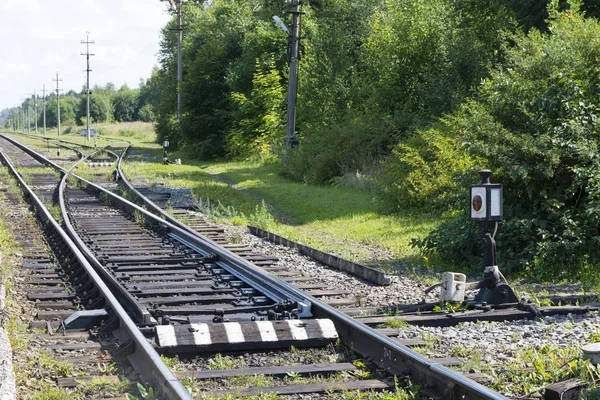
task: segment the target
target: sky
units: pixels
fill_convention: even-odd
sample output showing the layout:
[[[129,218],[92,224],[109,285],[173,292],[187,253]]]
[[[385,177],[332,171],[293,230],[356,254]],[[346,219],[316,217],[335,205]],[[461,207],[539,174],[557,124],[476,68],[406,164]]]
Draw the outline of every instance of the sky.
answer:
[[[154,66],[158,64],[157,55],[159,48],[160,31],[170,18],[168,2],[155,0],[0,0],[0,110],[20,105],[23,100],[35,92],[40,96],[44,84],[47,90],[56,90],[56,71],[59,75],[61,94],[73,89],[79,93],[86,83],[86,57],[80,53],[86,53],[86,46],[80,42],[86,40],[86,32],[90,32],[90,53],[96,55],[90,57],[90,86],[114,83],[117,89],[126,83],[130,88],[139,87],[140,78],[148,79]]]

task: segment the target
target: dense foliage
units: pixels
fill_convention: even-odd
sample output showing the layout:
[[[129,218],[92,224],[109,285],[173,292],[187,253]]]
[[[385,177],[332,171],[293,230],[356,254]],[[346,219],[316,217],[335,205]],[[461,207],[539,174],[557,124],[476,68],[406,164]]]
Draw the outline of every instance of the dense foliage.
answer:
[[[536,30],[515,39],[515,45],[509,49],[505,62],[493,70],[490,77],[483,82],[477,95],[463,105],[452,117],[449,128],[468,154],[479,159],[496,172],[496,179],[505,184],[505,209],[507,220],[501,227],[499,238],[502,250],[502,263],[506,269],[524,269],[541,277],[579,274],[583,276],[600,263],[600,161],[598,155],[600,124],[598,117],[600,109],[600,24],[598,20],[585,18],[576,10],[561,12],[551,9],[548,33],[542,33]],[[449,262],[465,262],[465,254],[473,254],[476,235],[463,218],[445,224],[420,244],[426,249],[438,251]]]
[[[500,61],[504,32],[514,29],[513,19],[504,1],[490,3],[473,0],[435,0],[413,1],[369,0],[358,2],[346,0],[307,1],[303,4],[300,79],[298,91],[298,133],[301,139],[299,151],[291,154],[286,172],[297,179],[315,183],[327,183],[348,173],[370,175],[376,171],[379,160],[389,153],[390,146],[411,135],[416,126],[426,125],[462,103],[474,84],[487,74],[488,64]],[[228,155],[236,157],[258,157],[271,160],[282,158],[285,122],[287,73],[286,36],[272,21],[272,15],[281,15],[283,3],[260,0],[216,0],[184,4],[184,24],[182,110],[181,121],[176,120],[176,100],[177,48],[174,18],[163,31],[158,83],[164,89],[157,115],[159,137],[168,136],[174,145],[186,146],[201,157]],[[283,17],[285,23],[290,24],[290,16],[287,12]]]

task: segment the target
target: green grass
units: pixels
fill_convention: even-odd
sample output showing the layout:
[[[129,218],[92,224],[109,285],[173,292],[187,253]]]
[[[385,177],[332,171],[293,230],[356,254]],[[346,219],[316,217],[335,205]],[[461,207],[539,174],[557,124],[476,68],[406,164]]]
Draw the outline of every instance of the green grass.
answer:
[[[189,187],[197,199],[218,221],[238,225],[255,225],[295,241],[359,262],[373,262],[373,253],[379,254],[379,261],[402,260],[422,260],[410,245],[411,239],[425,235],[439,224],[439,216],[433,213],[425,214],[409,210],[397,215],[383,215],[378,212],[374,192],[368,190],[342,187],[308,185],[291,181],[278,174],[277,166],[246,162],[217,161],[209,162],[190,159],[186,153],[176,152],[169,155],[171,159],[182,158],[183,165],[162,165],[162,150],[155,144],[138,142],[137,150],[145,155],[130,158],[124,167],[127,178],[146,181],[150,185],[161,182],[170,187]]]
[[[211,173],[220,175],[233,184],[236,189],[247,191],[263,199],[274,209],[276,214],[283,215],[286,222],[273,227],[276,231],[312,244],[330,247],[339,251],[348,244],[356,243],[380,248],[390,252],[393,257],[403,257],[416,254],[409,244],[411,238],[424,235],[437,226],[439,219],[437,215],[417,213],[411,211],[391,216],[378,213],[375,198],[375,193],[369,190],[351,188],[308,185],[290,181],[278,174],[275,166],[233,162],[209,164],[204,170]]]

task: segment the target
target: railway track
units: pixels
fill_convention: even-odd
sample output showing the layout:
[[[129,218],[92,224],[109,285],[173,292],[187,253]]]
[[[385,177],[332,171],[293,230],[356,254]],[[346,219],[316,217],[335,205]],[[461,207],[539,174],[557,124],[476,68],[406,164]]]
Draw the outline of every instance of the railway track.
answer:
[[[77,376],[72,380],[75,371],[87,373],[93,371],[99,361],[108,362],[106,355],[98,351],[110,349],[114,359],[128,360],[140,377],[141,381],[152,384],[169,398],[191,398],[181,383],[175,378],[145,337],[124,310],[113,294],[69,237],[52,216],[38,195],[39,192],[28,186],[6,156],[2,151],[3,161],[19,182],[43,226],[43,242],[37,241],[34,248],[27,241],[21,242],[27,252],[23,270],[27,276],[26,285],[35,285],[33,289],[28,289],[27,299],[35,302],[36,319],[30,323],[30,328],[45,330],[38,339],[51,342],[43,347],[44,351],[71,353],[64,358],[44,356],[45,364],[60,365],[67,380],[61,380],[54,376],[62,386],[78,385],[88,380],[97,386],[99,381],[91,374],[86,377]],[[25,155],[2,139],[2,148],[11,150],[14,159],[23,169],[25,165],[39,167],[35,165],[36,158]],[[42,193],[50,190],[50,183],[46,181]],[[102,380],[114,380],[113,375]],[[55,194],[59,187],[54,186]],[[70,318],[63,318],[69,313]],[[109,367],[104,372],[113,370]],[[85,332],[94,331],[91,335]]]
[[[421,394],[435,398],[504,398],[498,394],[432,360],[417,354],[401,343],[351,317],[350,303],[344,303],[344,294],[313,286],[275,269],[271,271],[292,282],[295,286],[266,273],[274,261],[265,256],[253,254],[249,256],[260,268],[241,257],[248,251],[230,246],[237,254],[218,246],[219,233],[199,219],[191,228],[172,218],[160,218],[90,181],[61,180],[58,201],[63,204],[62,218],[65,227],[72,226],[71,241],[78,243],[77,252],[82,256],[82,262],[101,275],[120,305],[100,308],[113,312],[123,306],[136,324],[138,335],[145,334],[145,344],[165,355],[181,354],[174,374],[168,379],[174,386],[167,389],[155,379],[143,377],[174,399],[181,388],[174,377],[198,383],[207,380],[260,376],[275,379],[273,388],[220,390],[211,384],[197,385],[199,392],[222,395],[237,393],[248,395],[276,391],[281,394],[322,393],[338,390],[395,389],[389,376],[394,375],[421,384]],[[339,362],[317,362],[283,366],[255,367],[249,362],[233,370],[203,371],[206,366],[191,354],[254,350],[269,355],[276,344],[284,348],[320,345],[331,343],[319,355],[326,361],[332,361],[332,353],[358,353]],[[370,365],[381,370],[375,379],[348,379],[348,375],[359,376],[357,365]],[[291,375],[295,377],[326,375],[334,377],[326,381],[280,379]],[[89,303],[90,293],[96,294],[96,301],[107,301],[92,284],[83,290],[88,296],[83,303]],[[198,236],[204,229],[214,240]],[[118,346],[124,355],[131,351],[127,346]],[[67,315],[54,310],[57,321]],[[130,354],[130,361],[133,365],[139,355]],[[106,324],[109,317],[97,317]],[[339,337],[338,348],[332,342]],[[137,343],[135,349],[147,347]],[[288,362],[295,362],[292,354]],[[298,328],[303,334],[293,333]],[[64,298],[55,301],[70,301]]]

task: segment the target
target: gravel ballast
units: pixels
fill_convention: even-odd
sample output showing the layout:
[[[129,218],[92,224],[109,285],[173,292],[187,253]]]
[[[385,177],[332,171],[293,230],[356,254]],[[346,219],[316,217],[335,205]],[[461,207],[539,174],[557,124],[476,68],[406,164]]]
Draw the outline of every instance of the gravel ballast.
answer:
[[[470,352],[477,351],[481,358],[476,365],[466,372],[480,372],[501,371],[514,368],[524,352],[538,351],[549,348],[563,349],[571,348],[576,350],[591,340],[593,335],[600,339],[600,316],[597,311],[582,315],[571,315],[547,317],[541,320],[523,320],[511,322],[492,322],[464,323],[453,327],[441,328],[410,326],[399,328],[399,339],[421,338],[429,344],[418,351],[430,357],[438,356],[456,356],[469,363]],[[297,271],[311,278],[313,283],[323,283],[330,289],[339,289],[349,291],[356,299],[358,304],[363,307],[374,307],[438,301],[438,292],[434,291],[427,294],[423,291],[427,286],[418,280],[402,274],[391,275],[391,286],[378,286],[314,261],[292,249],[278,245],[252,235],[240,226],[219,225],[224,229],[230,242],[246,245],[255,252],[277,257],[280,261],[275,265],[291,271]],[[562,286],[561,294],[572,294],[581,292],[578,286]],[[552,291],[556,288],[538,285],[529,287],[533,294],[545,289]],[[526,298],[531,297],[520,288],[520,295]],[[516,395],[507,391],[506,395]]]
[[[12,350],[6,330],[2,327],[0,327],[0,400],[11,400],[16,399],[16,390],[15,379],[13,371],[12,357],[13,358]],[[0,321],[4,321],[4,311],[6,296],[5,286],[0,281]],[[0,250],[0,264],[2,260],[2,253]]]
[[[526,351],[538,351],[544,348],[570,348],[579,349],[591,340],[592,335],[600,336],[600,316],[597,311],[582,315],[566,315],[547,317],[541,320],[522,320],[510,322],[494,322],[464,323],[457,326],[444,328],[411,326],[399,328],[399,339],[423,339],[430,345],[418,351],[430,357],[456,356],[468,363],[473,350],[482,355],[476,367],[467,372],[478,372],[501,371],[509,369],[520,359],[522,353]],[[434,302],[438,300],[437,292],[424,293],[425,285],[411,278],[399,275],[391,275],[391,286],[376,286],[369,282],[362,280],[313,261],[292,249],[277,245],[249,234],[243,228],[224,226],[229,237],[250,247],[255,252],[276,256],[280,259],[278,264],[312,277],[315,282],[325,282],[330,289],[346,289],[358,298],[361,306],[384,306],[396,304],[415,304],[423,301]],[[565,286],[567,294],[569,290],[579,291],[577,286]],[[520,293],[526,297],[527,293]]]

